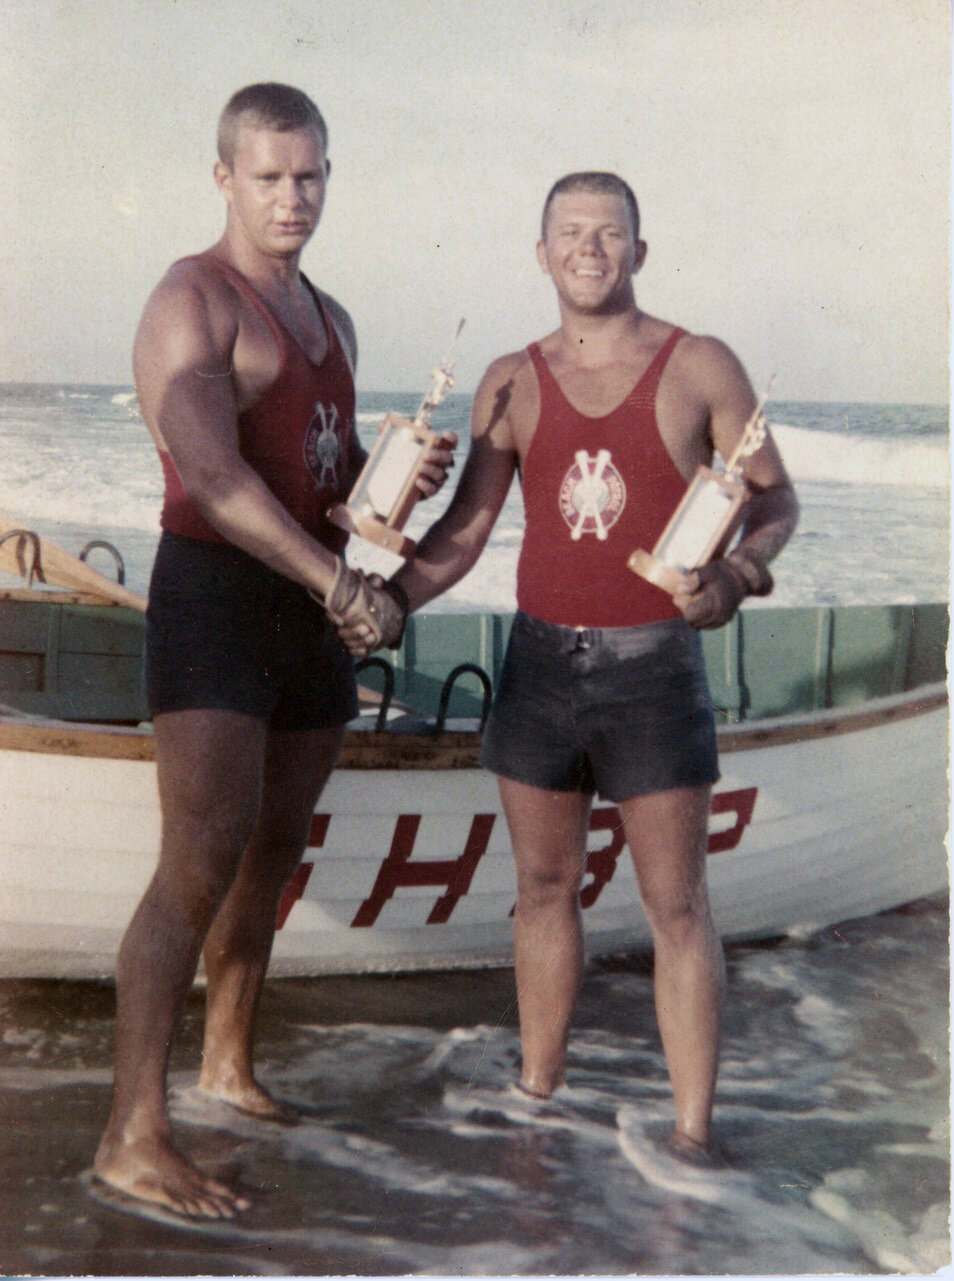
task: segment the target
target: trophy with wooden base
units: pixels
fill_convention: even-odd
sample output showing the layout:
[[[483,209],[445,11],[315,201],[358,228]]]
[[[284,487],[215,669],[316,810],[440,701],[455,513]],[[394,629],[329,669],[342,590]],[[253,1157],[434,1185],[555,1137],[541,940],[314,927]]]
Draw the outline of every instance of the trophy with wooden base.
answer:
[[[413,420],[392,412],[387,413],[379,425],[379,435],[346,502],[333,505],[326,514],[334,524],[405,558],[412,556],[416,547],[415,541],[403,534],[402,530],[413,508],[422,495],[417,485],[425,454],[441,436],[430,428],[431,415],[453,385],[451,353],[464,323],[461,319],[448,353],[441,365],[433,371],[430,386]]]
[[[638,575],[673,595],[684,585],[690,572],[724,553],[741,522],[744,505],[751,494],[743,480],[743,463],[760,449],[766,437],[767,426],[763,411],[771,389],[772,382],[751,416],[735,449],[727,461],[724,473],[717,473],[707,466],[700,466],[672,517],[667,524],[651,553],[641,549],[635,550],[628,559],[628,567]]]

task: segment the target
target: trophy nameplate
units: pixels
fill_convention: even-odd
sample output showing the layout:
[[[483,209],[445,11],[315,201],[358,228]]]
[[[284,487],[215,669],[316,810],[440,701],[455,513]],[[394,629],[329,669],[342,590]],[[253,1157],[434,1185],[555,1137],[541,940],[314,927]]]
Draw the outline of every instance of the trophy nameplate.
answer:
[[[626,563],[632,571],[672,595],[685,584],[688,574],[725,552],[742,519],[744,506],[750,495],[742,477],[744,461],[758,451],[765,439],[767,426],[763,411],[772,382],[747,423],[736,447],[726,464],[725,472],[720,474],[705,466],[700,466],[651,553],[641,549],[634,550]]]
[[[423,496],[417,484],[426,452],[441,436],[430,428],[431,415],[453,385],[451,352],[432,374],[431,384],[413,420],[389,411],[380,423],[378,437],[345,503],[333,504],[327,514],[332,523],[405,558],[414,555],[416,543],[401,531],[418,500]],[[455,335],[455,343],[463,324],[461,320]]]

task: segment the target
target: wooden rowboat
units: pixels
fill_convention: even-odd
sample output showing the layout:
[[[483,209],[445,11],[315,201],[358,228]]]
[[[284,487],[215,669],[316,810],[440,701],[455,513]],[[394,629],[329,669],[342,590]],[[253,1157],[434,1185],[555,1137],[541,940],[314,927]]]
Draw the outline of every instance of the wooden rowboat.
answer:
[[[721,780],[714,789],[708,851],[710,888],[717,924],[726,939],[768,937],[876,912],[946,888],[948,712],[944,672],[947,614],[943,606],[886,606],[867,609],[747,610],[729,627],[704,638],[713,696],[720,711]],[[297,975],[488,965],[510,961],[514,877],[509,842],[494,779],[478,767],[480,687],[496,678],[510,620],[497,616],[431,615],[413,621],[394,666],[394,694],[437,719],[388,715],[387,704],[354,726],[312,822],[309,847],[281,901],[271,973]],[[120,938],[155,866],[160,831],[151,727],[141,719],[142,616],[131,609],[84,605],[83,598],[15,592],[0,600],[0,740],[0,976],[102,977],[111,975]],[[581,899],[590,955],[645,948],[650,938],[615,808],[596,799]],[[434,674],[453,664],[464,688],[451,690]]]
[[[943,685],[874,701],[855,711],[823,712],[719,729],[723,777],[714,792],[709,840],[711,897],[720,932],[731,939],[778,935],[799,926],[818,926],[890,907],[945,888],[947,698]],[[271,973],[291,975],[485,965],[508,961],[515,875],[494,779],[477,767],[478,732],[453,728],[434,738],[391,731],[354,730],[312,822],[310,847],[282,899]],[[152,735],[145,729],[108,728],[0,718],[0,762],[5,786],[0,818],[0,976],[97,977],[111,975],[118,942],[154,867],[159,836]],[[581,897],[589,952],[596,955],[648,945],[649,935],[614,807],[597,801],[592,812],[590,849]]]

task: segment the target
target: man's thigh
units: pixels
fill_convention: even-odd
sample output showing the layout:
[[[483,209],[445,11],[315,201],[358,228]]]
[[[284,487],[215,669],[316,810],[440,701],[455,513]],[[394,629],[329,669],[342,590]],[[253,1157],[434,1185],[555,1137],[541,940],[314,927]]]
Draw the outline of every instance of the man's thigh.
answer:
[[[705,867],[711,786],[705,785],[672,789],[629,798],[618,803],[642,896],[647,908],[678,910],[705,892]]]
[[[585,793],[543,789],[501,776],[498,782],[511,840],[519,882],[523,878],[544,881],[560,880],[570,888],[577,884],[582,874],[592,797]]]
[[[176,866],[182,879],[197,875],[230,876],[255,826],[262,795],[267,733],[264,721],[246,714],[219,710],[191,710],[158,714],[154,720],[158,783],[163,823],[162,856],[164,867]]]
[[[263,792],[258,826],[255,834],[265,840],[291,847],[299,845],[304,849],[315,806],[338,758],[345,731],[343,724],[329,728],[309,730],[270,730],[267,737]]]

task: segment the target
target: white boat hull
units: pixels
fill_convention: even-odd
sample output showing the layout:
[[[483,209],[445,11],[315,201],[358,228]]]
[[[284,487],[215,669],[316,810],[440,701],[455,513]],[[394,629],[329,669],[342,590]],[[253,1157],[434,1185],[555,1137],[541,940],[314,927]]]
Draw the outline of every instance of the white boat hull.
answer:
[[[947,888],[947,708],[943,690],[935,688],[872,702],[860,710],[820,713],[720,730],[722,778],[714,790],[709,846],[709,884],[717,925],[725,939],[768,937],[876,912]],[[303,975],[505,964],[510,961],[514,876],[509,841],[494,778],[474,765],[473,735],[453,734],[442,740],[391,744],[367,766],[358,743],[329,781],[314,820],[310,847],[283,900],[270,974]],[[110,977],[121,936],[154,869],[160,822],[149,733],[0,720],[0,976],[93,978]],[[589,954],[646,948],[651,938],[613,806],[596,800],[591,819],[590,852],[581,897]],[[409,757],[398,769],[380,765],[403,752]],[[365,734],[365,742],[402,737]]]

